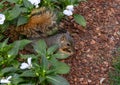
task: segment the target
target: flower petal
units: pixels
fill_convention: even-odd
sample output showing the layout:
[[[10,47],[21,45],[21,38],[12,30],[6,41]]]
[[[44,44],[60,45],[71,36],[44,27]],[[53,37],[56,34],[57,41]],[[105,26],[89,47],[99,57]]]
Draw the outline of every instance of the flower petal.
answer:
[[[28,58],[27,61],[30,66],[31,64],[31,59],[33,58]]]
[[[68,5],[66,8],[67,10],[74,11],[74,6],[72,5]]]
[[[29,0],[27,1],[32,2],[30,3],[36,6],[37,9],[39,6],[38,4],[42,1],[40,0]]]
[[[0,24],[3,24],[4,22],[5,21],[0,21]]]
[[[20,67],[20,69],[25,69],[29,68],[29,65],[26,63],[22,63]]]
[[[2,79],[1,78],[0,83],[7,83],[7,84],[11,82],[12,81],[10,81],[6,79]]]
[[[5,19],[5,15],[4,14],[0,14],[0,24],[3,24]]]
[[[10,76],[6,79],[8,80],[12,78],[12,76]]]
[[[4,21],[5,19],[5,15],[4,14],[0,14],[0,21]]]
[[[73,14],[72,11],[68,10],[64,10],[63,13],[68,16],[72,15]]]
[[[32,3],[30,4],[34,4],[34,0],[29,0],[28,1]]]

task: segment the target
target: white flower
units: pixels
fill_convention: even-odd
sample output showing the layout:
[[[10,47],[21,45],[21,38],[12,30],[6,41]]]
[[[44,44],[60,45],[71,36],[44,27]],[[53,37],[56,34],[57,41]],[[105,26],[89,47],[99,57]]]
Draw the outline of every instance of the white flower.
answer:
[[[74,9],[73,5],[68,5],[64,11],[63,10],[63,14],[67,15],[68,16],[74,15],[73,14]]]
[[[74,6],[72,5],[68,5],[66,8],[67,10],[74,11]]]
[[[63,13],[68,16],[71,16],[73,14],[72,11],[68,10],[64,10]]]
[[[0,14],[0,24],[3,24],[5,20],[5,15],[4,14]]]
[[[22,63],[20,67],[20,69],[31,69],[32,68],[31,59],[33,58],[28,58],[27,61],[27,63]]]
[[[5,79],[1,79],[0,82],[1,83],[6,83],[7,84],[11,82],[11,81],[8,80],[12,78],[12,76],[9,76],[9,77]]]
[[[40,0],[27,0],[32,3],[31,4],[35,5],[36,9],[37,8],[40,6],[38,4],[42,1]]]

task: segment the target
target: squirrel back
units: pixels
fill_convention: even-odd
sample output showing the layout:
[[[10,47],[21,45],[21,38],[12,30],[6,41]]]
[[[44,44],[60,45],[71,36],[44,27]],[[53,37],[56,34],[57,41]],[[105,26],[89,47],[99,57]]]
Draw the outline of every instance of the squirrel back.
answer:
[[[55,29],[59,28],[57,27],[56,18],[55,14],[50,10],[49,10],[44,7],[43,7],[36,9],[32,10],[31,15],[30,13],[30,17],[27,23],[19,26],[17,27],[11,26],[13,27],[9,29],[10,31],[10,36],[13,36],[10,38],[14,38],[12,39],[13,41],[15,36],[14,35],[18,36],[23,35],[27,37],[28,38],[44,37],[45,37],[49,35],[48,33],[47,35],[48,32],[54,29]]]
[[[40,34],[38,33],[42,33],[46,34],[46,32],[52,29],[56,26],[57,26],[56,23],[56,19],[55,14],[52,14],[54,13],[48,10],[44,7],[42,7],[38,9],[34,9],[31,13],[30,16],[30,18],[27,24],[19,26],[16,30],[19,32],[20,32],[20,34],[26,35],[28,37],[40,37]]]

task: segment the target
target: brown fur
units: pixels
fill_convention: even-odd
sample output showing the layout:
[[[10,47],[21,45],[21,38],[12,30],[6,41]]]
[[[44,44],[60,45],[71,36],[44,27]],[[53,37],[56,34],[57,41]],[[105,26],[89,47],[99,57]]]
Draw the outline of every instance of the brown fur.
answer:
[[[51,30],[54,26],[57,26],[56,22],[56,18],[54,14],[52,14],[54,13],[48,10],[44,8],[46,7],[41,7],[41,8],[33,10],[30,15],[30,19],[29,19],[28,23],[27,23],[16,28],[14,28],[10,29],[10,33],[11,35],[16,34],[18,34],[15,36],[19,35],[17,36],[21,35],[25,35],[26,37],[33,38],[40,37],[41,36],[40,33],[43,34],[45,35],[43,36],[47,36],[47,32]]]

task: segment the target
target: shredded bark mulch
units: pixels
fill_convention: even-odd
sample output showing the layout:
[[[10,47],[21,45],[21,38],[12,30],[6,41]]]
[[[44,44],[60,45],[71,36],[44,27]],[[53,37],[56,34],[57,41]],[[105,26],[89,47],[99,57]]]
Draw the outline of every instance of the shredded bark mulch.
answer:
[[[80,14],[84,16],[87,22],[87,24],[86,28],[81,27],[81,26],[76,23],[75,22],[72,16],[69,17],[62,21],[61,25],[66,29],[71,32],[75,42],[75,48],[76,52],[72,56],[65,60],[65,62],[69,64],[71,66],[71,70],[69,74],[65,75],[65,76],[70,83],[70,85],[110,85],[109,80],[109,72],[112,68],[112,61],[114,57],[114,52],[117,48],[116,49],[117,46],[120,42],[120,0],[89,0],[86,2],[81,2],[75,9],[74,13]]]

